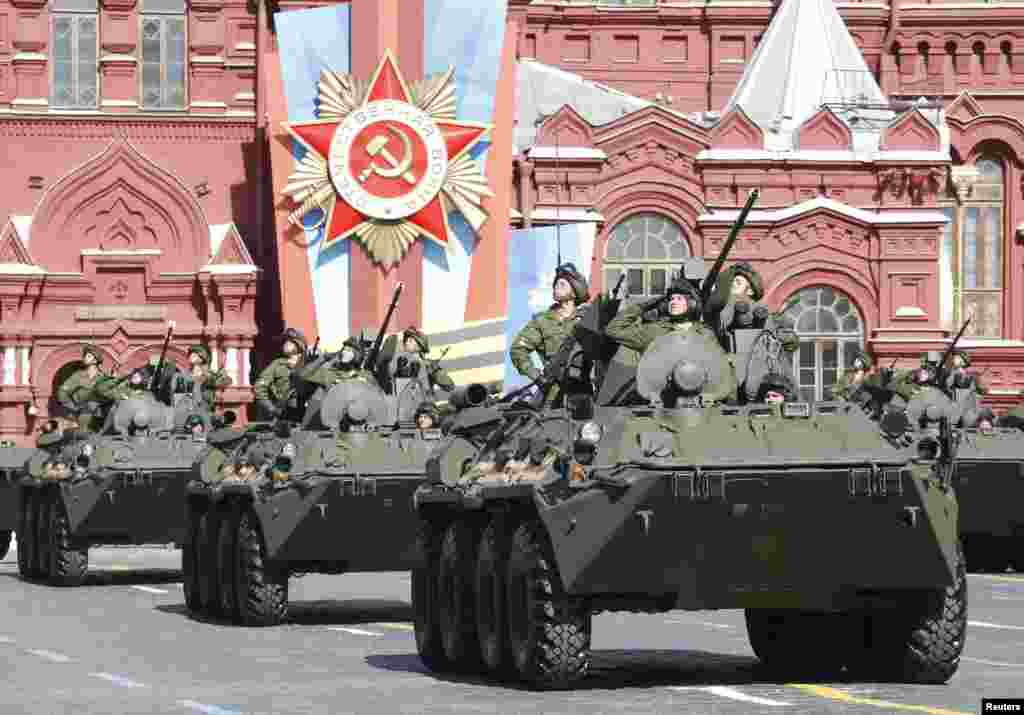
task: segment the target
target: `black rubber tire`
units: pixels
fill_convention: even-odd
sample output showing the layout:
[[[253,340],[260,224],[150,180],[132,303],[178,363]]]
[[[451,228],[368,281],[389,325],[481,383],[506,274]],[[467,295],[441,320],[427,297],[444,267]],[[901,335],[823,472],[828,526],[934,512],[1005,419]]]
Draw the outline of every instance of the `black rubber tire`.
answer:
[[[745,618],[749,642],[755,654],[766,668],[776,674],[806,677],[835,675],[846,665],[859,658],[857,644],[863,631],[863,621],[860,613],[837,613],[809,612],[786,609],[745,609]]]
[[[428,521],[421,521],[418,531],[416,545],[420,560],[413,566],[411,574],[411,595],[416,646],[420,659],[430,671],[443,672],[449,667],[444,652],[439,621],[438,592],[438,574],[441,540],[444,533],[443,527]]]
[[[464,521],[457,521],[449,524],[442,537],[438,568],[438,620],[440,627],[442,644],[446,659],[453,668],[467,671],[478,670],[481,665],[478,636],[476,630],[474,586],[477,556],[478,531]]]
[[[1013,542],[1011,549],[1011,556],[1010,563],[1015,572],[1020,573],[1024,573],[1024,537],[1019,536],[1015,536]]]
[[[252,512],[247,510],[242,513],[238,521],[237,540],[236,595],[241,623],[248,626],[271,626],[281,624],[288,616],[288,571],[274,569],[267,563],[265,546],[258,520]]]
[[[920,684],[944,684],[957,672],[964,646],[968,616],[966,567],[962,547],[957,545],[954,583],[943,589],[925,593],[909,602],[896,613],[896,618],[884,622],[880,642],[886,650],[880,653],[880,661],[891,663],[892,671],[901,682]]]
[[[236,596],[236,578],[238,558],[237,546],[238,526],[238,515],[236,510],[221,511],[221,526],[218,539],[218,569],[220,608],[221,614],[230,621],[236,624],[240,623],[240,613]]]
[[[35,523],[36,531],[33,571],[39,579],[44,581],[48,579],[50,572],[50,561],[52,552],[50,514],[51,510],[50,506],[53,498],[52,489],[44,488],[38,492],[35,502],[36,516]]]
[[[3,560],[7,555],[9,551],[12,539],[12,530],[0,530],[0,560]]]
[[[211,507],[200,516],[196,549],[198,578],[199,582],[200,604],[202,612],[209,616],[217,615],[219,608],[219,598],[218,575],[216,564],[216,530],[218,523],[215,510]]]
[[[50,517],[51,549],[49,574],[50,582],[55,586],[73,587],[83,585],[88,572],[88,545],[75,542],[71,535],[69,522],[64,504],[59,501],[51,501]]]
[[[24,580],[31,580],[33,576],[32,568],[35,537],[34,516],[34,495],[37,490],[22,488],[21,493],[21,500],[17,532],[18,546],[18,564],[20,577]]]
[[[509,644],[518,676],[530,686],[540,689],[559,689],[571,687],[585,677],[590,667],[591,614],[584,604],[575,602],[564,593],[547,537],[539,521],[533,519],[521,524],[514,533],[510,545],[506,581],[506,604],[508,620]]]
[[[198,555],[200,513],[196,511],[195,505],[189,502],[186,507],[186,535],[182,550],[182,561],[183,589],[186,607],[191,616],[202,612]]]
[[[512,672],[513,666],[508,637],[506,606],[507,537],[502,531],[499,523],[491,522],[483,532],[479,545],[474,589],[475,597],[474,608],[481,660],[486,668],[495,676],[504,677]]]

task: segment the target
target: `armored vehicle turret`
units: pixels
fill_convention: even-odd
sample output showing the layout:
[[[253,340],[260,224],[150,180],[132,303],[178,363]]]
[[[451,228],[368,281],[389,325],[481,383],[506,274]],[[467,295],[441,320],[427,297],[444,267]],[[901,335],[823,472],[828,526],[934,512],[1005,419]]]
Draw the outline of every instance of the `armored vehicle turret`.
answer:
[[[115,544],[184,543],[185,521],[180,507],[193,462],[206,446],[206,431],[203,426],[212,417],[198,413],[175,430],[175,410],[148,392],[141,391],[114,404],[100,434],[61,430],[55,422],[39,438],[20,481],[19,564],[22,577],[40,579],[55,585],[79,585],[87,575],[89,547],[98,545]]]
[[[842,403],[755,403],[761,380],[785,374],[790,359],[781,352],[791,342],[782,323],[769,319],[751,335],[730,329],[729,340],[707,340],[701,335],[714,326],[678,325],[648,344],[629,374],[630,358],[613,355],[594,394],[569,394],[562,409],[543,409],[512,394],[502,403],[461,413],[427,462],[427,482],[414,493],[420,524],[412,593],[417,649],[427,668],[514,675],[535,688],[567,688],[579,683],[589,669],[592,615],[604,611],[661,611],[744,608],[753,651],[771,668],[816,674],[846,666],[864,673],[922,683],[946,682],[957,670],[966,628],[966,578],[957,533],[957,499],[951,483],[955,444],[947,428],[940,434],[940,451],[931,459],[913,457],[881,436],[879,428],[856,407]],[[577,342],[593,361],[611,353],[601,331],[615,300],[591,302],[589,316],[580,317]],[[575,362],[570,358],[541,378],[561,382]],[[721,256],[704,281],[713,280],[722,263]],[[735,355],[726,356],[720,343],[734,345]]]
[[[350,380],[334,385],[322,395],[314,396],[302,425],[283,422],[250,425],[246,431],[224,430],[211,432],[209,449],[196,463],[187,498],[189,531],[184,556],[186,603],[191,613],[204,613],[247,625],[275,625],[287,617],[289,576],[298,573],[334,574],[410,569],[416,524],[411,495],[424,478],[427,457],[442,437],[440,426],[422,429],[412,422],[398,422],[396,398],[384,393],[373,380]],[[488,400],[488,391],[480,384],[459,389],[452,397],[452,407],[472,407]]]

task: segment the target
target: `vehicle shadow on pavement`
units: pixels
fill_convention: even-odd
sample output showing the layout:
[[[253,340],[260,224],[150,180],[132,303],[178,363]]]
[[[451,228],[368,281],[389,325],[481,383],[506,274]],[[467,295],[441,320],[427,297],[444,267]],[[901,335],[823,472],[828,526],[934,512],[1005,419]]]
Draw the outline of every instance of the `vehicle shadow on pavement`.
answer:
[[[129,570],[118,569],[114,570],[89,570],[83,583],[74,588],[157,584],[169,584],[181,582],[182,574],[180,570],[168,569],[151,569],[141,568]],[[16,579],[26,583],[49,586],[44,580],[34,579],[24,579],[17,573],[3,573],[0,577]]]
[[[640,687],[696,687],[763,684],[783,684],[790,681],[767,670],[756,657],[695,650],[595,650],[592,655],[592,663],[587,676],[580,682],[573,686],[574,690],[614,689]],[[518,690],[528,690],[527,686],[515,681],[452,673],[435,673],[426,668],[418,656],[414,654],[378,654],[366,656],[365,660],[370,667],[393,672],[418,673],[446,682],[497,686]],[[837,683],[835,675],[819,678],[802,676],[801,683]]]
[[[281,625],[324,626],[337,625],[341,626],[380,623],[412,623],[412,611],[409,603],[401,600],[377,599],[361,599],[339,600],[327,599],[323,600],[290,602],[288,608],[288,616]],[[190,615],[184,604],[162,604],[154,607],[160,612],[184,616],[203,622],[214,623],[228,623],[227,619]]]

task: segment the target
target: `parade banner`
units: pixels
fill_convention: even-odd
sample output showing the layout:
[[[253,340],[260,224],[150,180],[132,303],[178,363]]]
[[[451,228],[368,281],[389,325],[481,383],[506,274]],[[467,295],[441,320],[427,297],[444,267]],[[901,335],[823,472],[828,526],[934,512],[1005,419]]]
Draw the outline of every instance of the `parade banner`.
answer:
[[[573,263],[590,283],[597,224],[592,222],[583,222],[510,231],[508,250],[508,317],[505,324],[506,341],[510,345],[517,334],[534,315],[552,306],[552,289],[556,267],[561,263]],[[505,358],[504,388],[506,392],[529,381],[513,367],[507,354]],[[542,367],[538,355],[533,357],[537,368]]]
[[[287,189],[293,221],[303,225],[317,332],[325,349],[337,348],[350,332],[366,326],[351,326],[353,251],[365,251],[386,271],[401,263],[412,242],[423,241],[422,265],[420,328],[429,334],[459,331],[465,320],[473,255],[479,244],[480,226],[487,221],[507,222],[507,216],[488,217],[479,204],[492,193],[485,176],[505,34],[506,6],[505,0],[423,0],[423,76],[404,77],[400,62],[385,52],[374,76],[358,77],[349,74],[353,33],[375,29],[352,27],[352,8],[347,3],[312,9],[283,11],[275,14],[282,77],[295,164]],[[362,170],[346,176],[344,172],[362,160]],[[375,112],[359,112],[373,101]],[[323,71],[333,73],[324,81]]]

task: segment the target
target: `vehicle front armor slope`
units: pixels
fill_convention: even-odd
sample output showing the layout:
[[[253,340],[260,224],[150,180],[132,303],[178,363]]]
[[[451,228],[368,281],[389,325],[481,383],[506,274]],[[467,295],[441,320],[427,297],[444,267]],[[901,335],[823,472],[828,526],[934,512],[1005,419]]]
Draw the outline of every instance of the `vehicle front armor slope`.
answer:
[[[198,461],[188,491],[188,518],[195,536],[184,555],[192,575],[186,579],[186,595],[190,610],[247,625],[275,625],[287,618],[289,577],[296,574],[315,573],[335,574],[409,569],[414,562],[417,523],[411,502],[414,491],[423,481],[427,457],[442,436],[439,429],[422,430],[396,421],[395,400],[369,381],[346,381],[314,396],[301,426],[284,422],[252,424],[247,431],[228,430],[211,434],[211,450]],[[461,391],[479,401],[486,390],[477,384]]]
[[[20,480],[19,551],[24,551],[24,558],[19,558],[19,570],[24,578],[41,579],[54,585],[79,586],[87,576],[89,547],[100,545],[171,543],[181,546],[185,539],[185,524],[180,506],[195,457],[206,447],[205,440],[175,430],[175,409],[158,401],[149,393],[119,401],[113,409],[106,430],[100,434],[53,431],[42,434]]]
[[[647,404],[633,406],[595,405],[589,397],[569,401],[566,409],[537,409],[521,402],[464,412],[428,461],[427,482],[415,495],[421,523],[419,560],[412,578],[418,652],[427,666],[437,670],[471,667],[497,673],[508,669],[536,688],[570,688],[588,673],[592,614],[605,610],[650,611],[746,608],[752,646],[767,666],[811,672],[826,667],[877,665],[886,677],[916,682],[944,682],[957,670],[966,624],[966,585],[957,537],[957,503],[945,461],[910,459],[906,452],[882,439],[878,427],[855,407],[841,403],[701,406],[688,382],[693,375],[713,378],[718,368],[690,350],[684,359],[665,363],[666,347],[679,336],[669,335],[652,343],[638,366],[637,386]],[[830,645],[831,663],[813,646],[816,624],[828,622],[844,637]],[[494,598],[494,582],[504,587],[504,598]],[[480,628],[485,619],[498,626]]]

